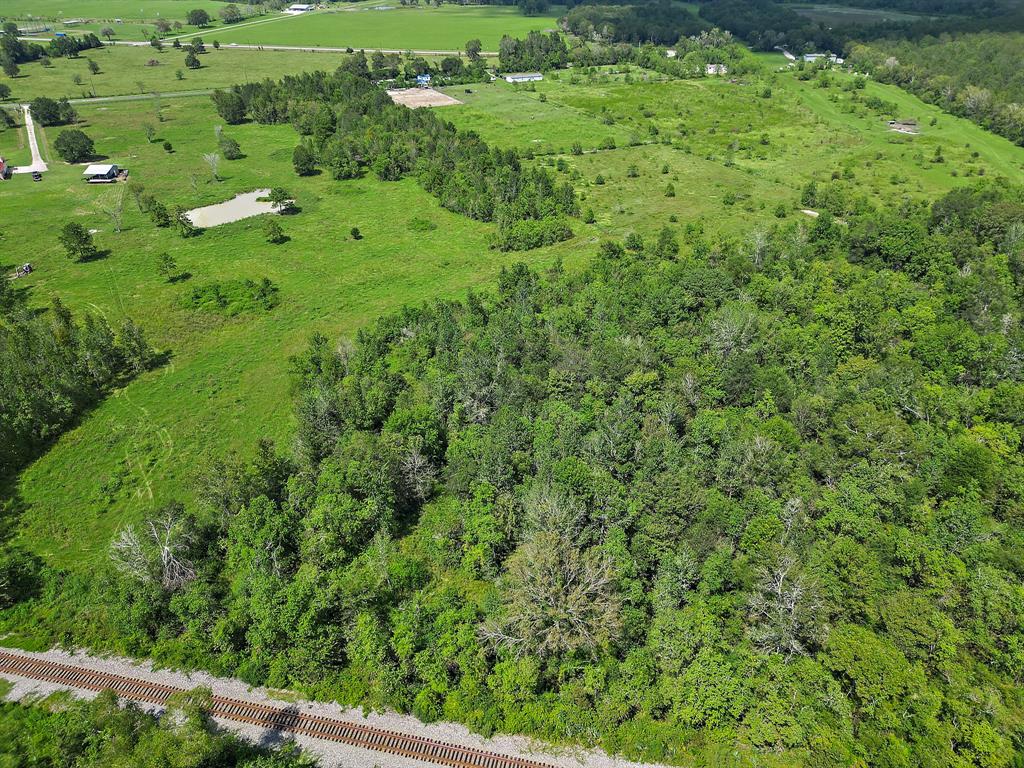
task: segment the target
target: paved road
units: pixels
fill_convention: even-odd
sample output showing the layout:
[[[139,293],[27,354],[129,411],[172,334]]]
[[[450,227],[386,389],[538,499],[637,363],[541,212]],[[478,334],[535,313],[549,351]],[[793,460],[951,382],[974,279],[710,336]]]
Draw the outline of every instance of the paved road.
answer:
[[[241,49],[266,50],[335,53],[347,53],[349,46],[330,47],[273,45],[239,44],[221,44],[221,50]],[[464,51],[452,50],[411,49],[413,55],[426,56],[436,56],[459,55]],[[402,54],[410,51],[410,49],[391,49],[361,46],[350,46],[354,50],[362,50],[370,52],[379,51],[390,54]],[[150,43],[146,41],[112,41],[103,45],[120,45],[136,47],[149,47]],[[20,37],[21,41],[46,42],[51,38],[29,37]],[[483,51],[479,54],[483,57],[497,57],[497,52]]]
[[[28,166],[18,166],[12,169],[12,173],[23,173],[42,172],[48,170],[48,166],[41,156],[34,128],[34,123],[29,106],[30,105],[21,105],[24,113],[26,130],[32,157],[32,164]]]

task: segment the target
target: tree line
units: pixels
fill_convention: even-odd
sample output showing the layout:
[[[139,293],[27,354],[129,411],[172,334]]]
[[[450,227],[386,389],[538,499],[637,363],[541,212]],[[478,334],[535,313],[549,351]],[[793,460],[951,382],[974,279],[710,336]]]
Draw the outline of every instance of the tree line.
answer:
[[[498,228],[493,245],[504,250],[524,250],[573,236],[569,220],[580,213],[574,189],[567,183],[558,184],[546,170],[523,166],[516,151],[490,147],[475,133],[458,130],[429,110],[413,110],[397,105],[372,80],[366,57],[359,51],[332,75],[320,72],[287,77],[279,82],[265,81],[214,93],[212,97],[221,117],[231,125],[249,118],[261,123],[291,123],[302,137],[301,149],[296,149],[296,169],[303,174],[322,166],[336,179],[352,179],[369,172],[385,182],[412,176],[446,208],[480,221],[497,222]]]
[[[5,22],[0,33],[0,70],[9,77],[16,77],[20,71],[19,64],[55,57],[76,58],[81,51],[102,47],[103,44],[95,34],[89,33],[79,36],[54,37],[46,46],[18,39],[18,25],[13,22]]]
[[[1024,193],[992,182],[890,210],[834,200],[813,223],[786,221],[743,238],[710,239],[697,224],[603,243],[583,271],[505,269],[494,292],[402,308],[341,344],[319,335],[292,361],[298,442],[292,453],[261,442],[252,458],[218,458],[195,479],[195,503],[169,505],[118,532],[100,578],[68,575],[41,601],[65,641],[190,664],[272,686],[293,686],[324,698],[461,721],[480,732],[514,731],[562,741],[589,741],[643,759],[715,764],[716,748],[811,765],[1010,766],[1021,742],[1019,689],[1024,673],[1024,460],[1019,449],[1024,435]],[[805,193],[825,202],[822,186]]]

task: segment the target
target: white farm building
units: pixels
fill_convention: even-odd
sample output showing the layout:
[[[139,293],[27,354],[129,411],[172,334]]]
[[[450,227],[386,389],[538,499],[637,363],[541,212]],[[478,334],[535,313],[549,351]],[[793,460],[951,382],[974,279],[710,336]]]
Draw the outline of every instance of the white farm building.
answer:
[[[532,73],[514,73],[506,74],[503,78],[509,83],[519,83],[539,81],[543,79],[543,75],[537,71]]]

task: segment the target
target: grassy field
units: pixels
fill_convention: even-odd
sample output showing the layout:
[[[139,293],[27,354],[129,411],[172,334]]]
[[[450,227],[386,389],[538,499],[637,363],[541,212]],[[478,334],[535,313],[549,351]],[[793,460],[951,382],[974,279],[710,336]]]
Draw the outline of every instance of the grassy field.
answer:
[[[205,9],[212,17],[228,3],[215,0],[74,0],[70,3],[66,0],[4,0],[0,9],[0,17],[15,19],[40,18],[47,19],[89,18],[134,20],[163,18],[184,20],[190,9]]]
[[[901,115],[920,119],[923,134],[912,138],[887,131],[883,117],[867,110],[837,85],[825,89],[780,72],[734,84],[726,79],[664,82],[635,70],[626,74],[548,78],[531,89],[496,83],[449,89],[466,104],[443,109],[442,116],[500,146],[530,150],[557,174],[572,181],[597,223],[576,225],[577,237],[554,248],[510,256],[487,249],[490,227],[446,212],[411,180],[384,184],[370,178],[336,183],[324,175],[298,180],[289,159],[297,137],[290,126],[241,125],[224,129],[249,156],[221,164],[222,182],[213,182],[200,156],[215,149],[216,114],[207,98],[166,99],[159,124],[152,104],[132,101],[80,107],[99,152],[132,169],[132,176],[165,203],[191,206],[215,202],[256,187],[282,184],[295,194],[302,212],[281,222],[292,240],[278,247],[264,243],[257,219],[226,225],[189,240],[153,227],[126,199],[123,231],[115,233],[105,212],[125,187],[91,187],[80,182],[80,169],[55,162],[41,184],[22,177],[0,186],[0,207],[29,237],[7,237],[3,268],[30,260],[38,269],[24,284],[37,305],[57,294],[76,310],[93,309],[115,320],[129,314],[143,325],[170,360],[108,399],[22,474],[17,488],[24,508],[20,536],[30,549],[63,566],[82,567],[104,556],[106,543],[118,525],[171,498],[189,498],[194,468],[227,451],[248,452],[258,437],[273,437],[287,447],[292,437],[287,362],[314,330],[344,336],[403,303],[461,294],[467,287],[490,284],[500,267],[519,259],[540,266],[562,257],[570,267],[585,263],[600,238],[636,231],[648,237],[662,228],[700,220],[709,232],[741,237],[776,221],[777,210],[796,218],[800,190],[810,180],[844,179],[851,191],[885,203],[941,193],[982,173],[1024,182],[1024,150],[969,123],[949,116],[892,87],[869,84],[866,92],[896,103]],[[218,280],[267,276],[280,287],[281,304],[270,312],[229,318],[184,310],[179,297],[192,286]],[[69,264],[56,243],[54,210],[99,230],[96,241],[111,254],[91,264]],[[156,254],[170,251],[189,279],[170,284],[157,275]],[[433,220],[438,229],[424,234],[408,227],[412,216]],[[158,140],[147,144],[142,127],[148,122],[157,126]],[[15,133],[0,134],[0,147],[16,147]],[[357,242],[348,235],[354,225],[366,236]],[[176,149],[170,156],[159,145],[166,138]],[[929,162],[939,146],[946,162]],[[45,149],[59,129],[46,129]],[[584,154],[566,153],[577,140]]]
[[[113,95],[196,90],[230,86],[234,84],[314,70],[333,71],[343,60],[344,54],[222,48],[217,51],[207,44],[207,53],[200,57],[202,67],[191,71],[184,66],[184,53],[167,45],[162,53],[148,47],[106,46],[75,59],[55,58],[49,68],[37,63],[23,64],[20,77],[3,80],[12,88],[12,100],[25,101],[39,95],[55,97],[84,98],[94,94],[100,97]],[[87,58],[94,61],[102,68],[98,75],[90,75]],[[75,75],[82,79],[81,86],[74,82]],[[155,66],[147,66],[151,59],[160,63]],[[176,76],[180,70],[182,79]]]
[[[554,7],[544,16],[527,17],[511,6],[488,6],[394,7],[389,10],[377,10],[378,6],[360,5],[304,14],[270,23],[218,30],[217,37],[223,43],[308,46],[399,49],[462,50],[469,39],[480,39],[485,51],[496,51],[501,37],[505,34],[523,38],[529,31],[556,29],[560,9]]]
[[[921,15],[884,9],[861,8],[824,4],[790,5],[794,11],[816,22],[821,22],[827,25],[855,24],[868,24],[886,21],[910,21],[925,18]]]
[[[194,9],[205,9],[212,19],[214,27],[221,24],[217,12],[228,3],[217,0],[120,0],[75,0],[69,3],[62,0],[5,0],[0,5],[0,18],[17,20],[20,26],[28,30],[44,25],[55,31],[79,32],[90,31],[97,33],[108,27],[115,31],[114,39],[137,40],[149,39],[156,32],[154,24],[158,19],[181,22],[184,26],[181,33],[197,30],[185,24],[187,13]],[[83,20],[83,22],[69,25],[64,24],[64,20]],[[238,4],[243,13],[250,12],[247,5]]]
[[[0,157],[4,157],[11,165],[28,165],[31,161],[31,155],[23,123],[23,114],[21,110],[10,109],[9,113],[15,117],[16,125],[10,128],[0,127]]]
[[[498,81],[466,95],[450,92],[468,103],[444,113],[454,124],[474,130],[493,143],[525,149],[561,149],[576,139],[588,154],[564,159],[579,175],[578,188],[591,199],[600,224],[615,232],[634,228],[654,232],[673,214],[682,222],[703,215],[711,229],[736,232],[780,202],[793,203],[807,181],[844,177],[854,192],[879,201],[896,202],[904,196],[933,197],[978,174],[998,174],[1024,183],[1024,150],[965,120],[946,115],[895,87],[869,83],[864,92],[897,104],[901,116],[918,118],[923,134],[911,137],[890,132],[883,117],[851,102],[851,94],[837,87],[850,77],[839,73],[830,89],[797,80],[793,73],[766,73],[763,77],[737,83],[717,77],[691,81],[641,82],[643,73],[634,71],[628,84],[622,76],[569,76],[541,81],[530,91]],[[594,152],[608,136],[615,138],[617,150]],[[676,189],[675,198],[663,197],[670,181]],[[939,146],[946,162],[930,162]],[[629,142],[643,142],[641,147],[622,147]],[[662,193],[651,195],[652,184]],[[594,183],[600,174],[605,184]],[[629,175],[631,165],[639,175]]]

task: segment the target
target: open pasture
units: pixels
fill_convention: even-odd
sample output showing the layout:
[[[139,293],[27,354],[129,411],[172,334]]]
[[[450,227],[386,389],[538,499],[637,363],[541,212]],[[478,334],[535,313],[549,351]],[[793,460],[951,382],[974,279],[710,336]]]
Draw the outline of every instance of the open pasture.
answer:
[[[431,50],[462,50],[469,39],[480,39],[485,51],[496,51],[502,36],[524,37],[529,31],[556,29],[560,8],[553,8],[543,16],[524,16],[517,8],[510,6],[482,6],[400,7],[396,6],[342,6],[291,17],[270,23],[218,30],[217,36],[221,43],[304,46]]]
[[[923,18],[922,15],[881,8],[859,8],[855,7],[825,4],[792,5],[794,11],[814,21],[830,25],[855,24],[870,24],[884,22],[914,21]]]
[[[184,53],[167,45],[161,53],[149,47],[111,46],[83,53],[78,59],[56,58],[48,68],[36,62],[23,65],[19,77],[5,80],[12,90],[12,101],[27,101],[39,95],[77,99],[131,94],[135,95],[209,89],[313,70],[333,71],[343,60],[343,54],[290,51],[213,48],[207,38],[207,53],[199,57],[203,66],[192,71],[184,66]],[[101,66],[98,75],[89,74],[88,59]]]

